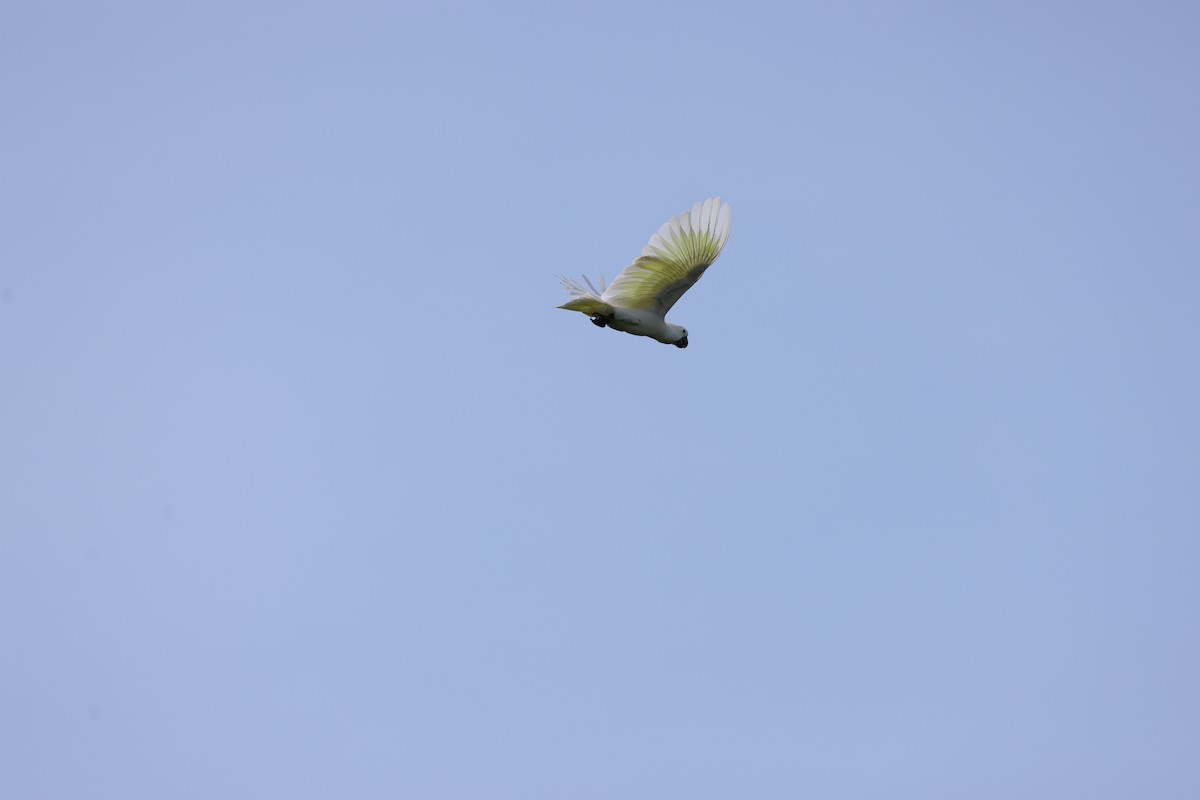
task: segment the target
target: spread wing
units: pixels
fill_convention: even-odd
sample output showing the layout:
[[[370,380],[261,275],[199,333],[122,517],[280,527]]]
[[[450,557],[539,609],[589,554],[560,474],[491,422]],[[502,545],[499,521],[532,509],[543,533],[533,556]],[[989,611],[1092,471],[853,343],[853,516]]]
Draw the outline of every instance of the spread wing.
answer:
[[[731,220],[729,204],[722,205],[719,197],[706,200],[665,223],[651,239],[638,259],[615,278],[603,293],[602,300],[612,305],[651,311],[665,315],[684,293],[696,283],[706,270],[719,256],[729,236]]]

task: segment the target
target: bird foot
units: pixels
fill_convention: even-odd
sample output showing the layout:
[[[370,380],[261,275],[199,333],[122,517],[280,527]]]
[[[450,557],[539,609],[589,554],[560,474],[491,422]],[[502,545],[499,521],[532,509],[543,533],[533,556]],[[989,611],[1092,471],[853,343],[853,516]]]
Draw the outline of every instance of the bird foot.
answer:
[[[590,317],[593,324],[601,328],[606,327],[607,323],[607,319],[605,317],[597,316]]]

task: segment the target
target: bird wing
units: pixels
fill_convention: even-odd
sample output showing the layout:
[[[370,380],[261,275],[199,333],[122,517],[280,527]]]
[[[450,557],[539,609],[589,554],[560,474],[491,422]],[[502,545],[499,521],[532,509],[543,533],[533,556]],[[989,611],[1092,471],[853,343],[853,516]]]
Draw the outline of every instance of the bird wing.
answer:
[[[729,236],[731,220],[730,207],[718,198],[709,199],[671,219],[654,234],[638,259],[622,271],[604,291],[601,300],[612,305],[651,311],[665,315],[684,293],[696,283],[710,265],[718,258]]]

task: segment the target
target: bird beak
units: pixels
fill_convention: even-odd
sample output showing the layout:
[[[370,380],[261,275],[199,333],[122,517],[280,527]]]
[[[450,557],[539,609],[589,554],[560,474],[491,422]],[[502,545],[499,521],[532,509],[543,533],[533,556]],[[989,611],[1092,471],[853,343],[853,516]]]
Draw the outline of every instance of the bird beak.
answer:
[[[688,348],[688,339],[686,336],[676,342],[675,345],[678,348]]]

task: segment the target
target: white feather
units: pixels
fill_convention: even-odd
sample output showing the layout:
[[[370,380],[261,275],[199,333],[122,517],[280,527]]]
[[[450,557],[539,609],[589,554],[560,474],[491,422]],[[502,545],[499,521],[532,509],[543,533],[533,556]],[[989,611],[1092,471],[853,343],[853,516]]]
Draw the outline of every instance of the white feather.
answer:
[[[604,291],[603,299],[613,305],[656,311],[664,314],[716,259],[727,241],[731,215],[728,205],[721,204],[719,198],[710,198],[664,223],[643,248],[640,258],[624,270]]]

